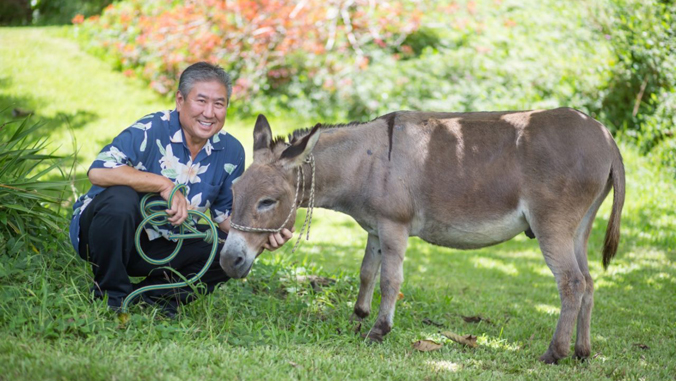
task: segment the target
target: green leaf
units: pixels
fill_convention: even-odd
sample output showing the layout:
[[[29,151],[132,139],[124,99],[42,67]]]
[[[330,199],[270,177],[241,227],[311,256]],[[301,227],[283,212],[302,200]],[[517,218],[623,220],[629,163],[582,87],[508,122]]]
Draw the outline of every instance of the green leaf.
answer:
[[[233,172],[237,167],[237,165],[231,164],[229,163],[224,165],[224,169],[228,174],[232,174]]]
[[[158,146],[161,153],[164,157],[166,154],[166,152],[159,139],[157,139],[156,142],[157,146]]]
[[[176,170],[172,169],[165,169],[161,171],[161,173],[162,175],[169,178],[174,178],[178,177]]]

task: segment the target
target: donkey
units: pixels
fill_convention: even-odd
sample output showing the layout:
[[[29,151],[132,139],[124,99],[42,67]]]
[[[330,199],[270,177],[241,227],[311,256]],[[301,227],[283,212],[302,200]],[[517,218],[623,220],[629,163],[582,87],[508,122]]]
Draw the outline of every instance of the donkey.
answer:
[[[474,249],[501,243],[522,232],[537,239],[546,263],[555,277],[561,301],[561,312],[551,343],[539,360],[552,364],[568,355],[573,327],[578,322],[574,354],[582,360],[591,354],[590,327],[594,288],[587,261],[587,243],[597,211],[612,187],[614,196],[603,249],[603,263],[606,268],[617,251],[625,189],[625,174],[620,152],[610,133],[601,123],[573,108],[537,111],[456,113],[399,111],[366,122],[335,126],[317,125],[310,130],[296,130],[286,143],[282,137],[274,140],[267,119],[260,114],[254,127],[254,161],[233,186],[232,228],[220,255],[220,265],[231,278],[242,278],[248,274],[256,257],[261,253],[269,232],[293,226],[296,207],[307,207],[316,199],[316,206],[349,214],[369,234],[360,273],[360,289],[352,317],[360,320],[369,315],[377,275],[380,269],[381,302],[378,316],[367,337],[379,343],[392,328],[395,305],[403,279],[403,261],[409,236],[417,236],[429,243],[459,249]]]

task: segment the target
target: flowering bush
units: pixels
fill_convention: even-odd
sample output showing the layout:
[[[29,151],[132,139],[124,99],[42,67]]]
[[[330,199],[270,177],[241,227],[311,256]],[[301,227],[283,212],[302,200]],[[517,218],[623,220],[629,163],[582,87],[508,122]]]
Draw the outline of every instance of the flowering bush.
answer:
[[[389,55],[399,54],[408,48],[401,43],[420,27],[421,11],[405,3],[376,3],[365,0],[306,0],[294,1],[272,0],[213,0],[178,2],[167,2],[163,0],[128,0],[108,6],[101,16],[88,18],[81,27],[99,51],[112,58],[119,69],[129,75],[133,73],[149,81],[153,89],[164,94],[174,92],[179,73],[192,62],[205,61],[220,64],[235,77],[234,96],[239,101],[251,101],[261,93],[284,97],[278,103],[285,103],[288,87],[300,84],[306,90],[324,89],[330,93],[339,85],[334,78],[341,73],[361,70],[368,67],[372,51],[384,51]]]
[[[569,106],[586,111],[614,130],[626,131],[646,152],[654,149],[668,167],[676,162],[674,135],[676,88],[673,21],[676,11],[673,5],[655,0],[585,0],[575,7],[553,0],[486,0],[426,1],[416,0],[384,1],[362,0],[205,0],[201,1],[123,0],[107,7],[101,16],[73,19],[93,49],[111,60],[126,76],[141,76],[159,93],[172,94],[181,70],[193,62],[204,60],[222,65],[234,77],[234,106],[244,113],[290,111],[295,118],[364,119],[401,109],[464,111],[547,108]]]
[[[580,26],[586,14],[584,7],[573,8],[552,0],[509,3],[498,0],[423,1],[317,0],[206,0],[202,1],[126,0],[108,6],[101,16],[90,17],[77,27],[91,48],[109,59],[128,76],[140,76],[161,94],[173,93],[179,73],[191,63],[202,60],[220,64],[234,77],[234,105],[240,111],[253,113],[292,110],[293,116],[339,119],[369,117],[402,108],[453,111],[551,107],[562,105],[591,109],[590,102],[599,102],[598,89],[604,81],[602,69],[611,60],[607,42],[596,37],[592,27]]]

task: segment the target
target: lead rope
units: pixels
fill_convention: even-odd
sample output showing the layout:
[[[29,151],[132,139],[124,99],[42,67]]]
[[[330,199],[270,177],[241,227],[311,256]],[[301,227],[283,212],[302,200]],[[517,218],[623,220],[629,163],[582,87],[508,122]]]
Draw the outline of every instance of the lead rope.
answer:
[[[309,199],[308,204],[308,209],[305,220],[299,232],[299,235],[295,245],[291,252],[293,254],[298,247],[302,237],[305,228],[307,225],[307,231],[306,240],[309,241],[312,215],[314,207],[315,195],[315,163],[313,155],[310,155],[306,158],[305,163],[309,163],[311,166],[311,186]],[[300,170],[303,185],[305,181],[301,165],[301,172]],[[304,195],[304,186],[303,191],[302,198]]]
[[[280,227],[275,229],[267,228],[258,228],[245,226],[237,224],[231,221],[230,224],[231,228],[242,231],[249,232],[263,232],[278,233],[285,227],[290,218],[300,205],[304,198],[305,189],[304,185],[305,181],[305,175],[302,164],[298,169],[296,190],[294,198],[294,203],[287,217]],[[300,230],[297,241],[290,253],[294,253],[298,247],[306,227],[307,227],[307,231],[306,240],[309,240],[310,229],[315,200],[315,175],[316,169],[314,157],[311,153],[303,162],[311,165],[311,185],[310,194],[308,202],[308,211],[304,222]],[[299,191],[301,191],[300,195],[300,199],[298,198],[299,194]],[[301,183],[302,185],[302,192],[301,189]]]

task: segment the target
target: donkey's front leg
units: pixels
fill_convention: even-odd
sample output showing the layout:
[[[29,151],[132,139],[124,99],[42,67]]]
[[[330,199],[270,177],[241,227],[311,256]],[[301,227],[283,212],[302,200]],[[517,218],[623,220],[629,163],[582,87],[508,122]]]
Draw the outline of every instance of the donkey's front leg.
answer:
[[[360,274],[360,287],[357,301],[354,307],[354,313],[353,320],[361,320],[370,314],[373,294],[376,282],[377,273],[380,268],[382,255],[381,254],[380,240],[377,235],[369,234],[364,257],[361,267]]]
[[[370,339],[377,342],[381,342],[384,336],[389,333],[393,325],[393,319],[395,306],[403,279],[403,261],[406,249],[408,236],[408,230],[405,225],[394,223],[389,221],[379,224],[379,235],[382,253],[381,275],[380,279],[381,297],[379,313],[375,323],[368,335]]]

